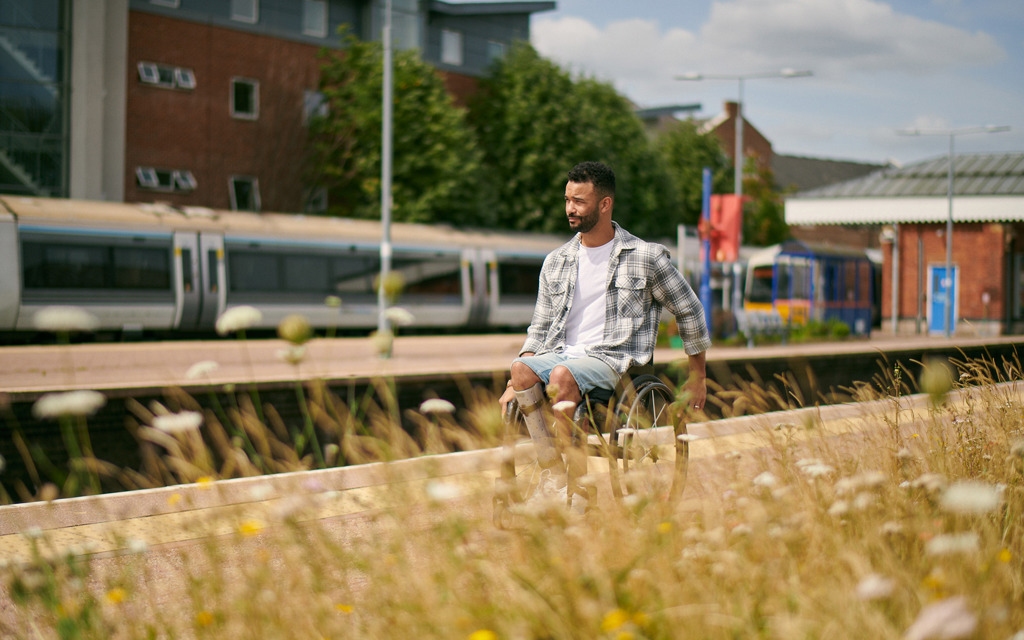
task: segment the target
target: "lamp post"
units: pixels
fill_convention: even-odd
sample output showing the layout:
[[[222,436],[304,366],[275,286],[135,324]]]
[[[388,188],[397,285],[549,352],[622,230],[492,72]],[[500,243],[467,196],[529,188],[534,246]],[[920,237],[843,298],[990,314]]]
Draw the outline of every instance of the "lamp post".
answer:
[[[944,333],[947,338],[951,338],[953,331],[953,300],[952,289],[953,285],[952,270],[953,201],[954,193],[955,165],[954,142],[957,135],[1001,132],[1010,130],[1010,126],[1000,125],[966,127],[950,129],[909,129],[897,130],[897,135],[918,136],[935,135],[948,136],[949,140],[947,185],[947,200],[948,212],[946,224],[946,249],[944,282],[946,295],[944,321]]]
[[[813,75],[812,71],[803,70],[783,69],[776,72],[753,73],[747,74],[706,74],[695,72],[688,72],[675,78],[679,80],[689,81],[712,80],[738,80],[738,96],[735,127],[734,178],[734,193],[738,196],[742,196],[743,162],[743,119],[742,110],[744,86],[744,81],[748,79],[805,77]]]
[[[393,110],[392,45],[391,31],[392,27],[392,0],[386,0],[382,36],[383,62],[382,112],[381,209],[382,235],[380,249],[380,275],[378,287],[378,333],[382,336],[390,329],[387,317],[387,299],[386,290],[391,264],[392,252],[390,226],[391,221],[392,151],[392,114]],[[387,351],[382,357],[389,357],[391,351]]]

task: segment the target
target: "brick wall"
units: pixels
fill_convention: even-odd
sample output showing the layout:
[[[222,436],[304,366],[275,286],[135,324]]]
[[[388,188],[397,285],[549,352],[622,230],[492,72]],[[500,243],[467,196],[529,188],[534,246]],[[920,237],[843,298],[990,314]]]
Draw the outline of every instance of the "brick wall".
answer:
[[[1002,320],[1005,314],[1006,262],[1004,251],[1008,227],[998,223],[958,224],[954,226],[952,261],[955,268],[959,270],[959,317],[961,321]],[[946,254],[945,224],[903,224],[899,237],[899,276],[900,282],[898,306],[900,318],[915,318],[918,314],[919,293],[923,287],[924,299],[920,312],[922,318],[928,318],[928,266],[945,266]],[[883,273],[882,313],[885,320],[891,318],[892,276],[892,257],[891,244],[883,247]],[[986,307],[983,297],[987,292],[989,301]],[[919,270],[919,252],[921,257]]]
[[[773,150],[770,142],[744,118],[743,139],[743,149],[745,157],[756,156],[759,168],[764,169],[770,169],[773,158]],[[726,120],[713,130],[721,141],[727,155],[735,162],[735,148],[736,138],[735,133],[737,109],[737,102],[725,102],[725,110],[728,116]]]
[[[319,64],[314,46],[134,11],[129,14],[125,201],[165,201],[172,204],[230,208],[229,179],[233,174],[257,177],[264,210],[300,211],[303,204],[302,176],[306,129],[302,121],[303,90],[318,88]],[[140,188],[135,177],[136,166],[191,170],[199,186],[191,193],[166,193]],[[193,69],[196,81],[195,90],[167,89],[140,83],[137,67],[139,60]],[[259,119],[239,120],[230,115],[231,78],[238,76],[259,81]]]

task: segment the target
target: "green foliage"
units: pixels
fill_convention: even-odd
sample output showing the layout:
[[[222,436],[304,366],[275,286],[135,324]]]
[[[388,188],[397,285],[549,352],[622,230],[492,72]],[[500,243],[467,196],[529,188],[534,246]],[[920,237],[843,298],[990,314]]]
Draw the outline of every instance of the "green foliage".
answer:
[[[393,220],[415,222],[468,222],[476,211],[474,196],[478,185],[480,155],[462,109],[457,107],[433,67],[421,61],[413,50],[394,53],[393,70],[394,107],[393,116]],[[363,42],[352,36],[346,36],[344,50],[323,50],[320,88],[328,105],[328,115],[312,119],[309,128],[314,160],[311,181],[328,189],[331,214],[367,218],[380,218],[382,99],[382,52],[380,43]]]
[[[470,105],[470,119],[476,129],[486,168],[485,191],[492,196],[488,204],[488,222],[500,228],[563,233],[566,229],[563,198],[566,172],[579,161],[596,160],[609,164],[617,173],[616,219],[637,234],[673,233],[678,220],[668,174],[628,101],[607,84],[591,79],[576,80],[554,63],[541,57],[529,44],[519,42],[480,84],[480,90]]]
[[[730,160],[723,150],[720,140],[712,135],[699,133],[697,123],[691,119],[679,123],[658,137],[657,146],[667,165],[676,199],[680,203],[682,224],[696,225],[700,218],[702,207],[702,174],[704,166],[712,169],[712,193],[731,193],[734,173]]]
[[[780,193],[776,190],[773,172],[767,168],[754,167],[751,161],[745,171],[744,194],[750,198],[744,205],[743,240],[744,245],[767,246],[782,242],[789,238],[789,230],[784,218],[784,207]]]

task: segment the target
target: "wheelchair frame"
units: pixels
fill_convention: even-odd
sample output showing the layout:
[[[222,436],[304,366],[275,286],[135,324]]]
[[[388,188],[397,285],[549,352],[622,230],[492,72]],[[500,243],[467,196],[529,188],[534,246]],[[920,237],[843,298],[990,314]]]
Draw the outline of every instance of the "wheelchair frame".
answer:
[[[633,495],[676,501],[682,495],[686,480],[689,448],[686,440],[678,437],[686,433],[685,409],[676,399],[671,387],[653,374],[632,371],[624,375],[614,391],[598,389],[590,393],[576,409],[572,424],[572,441],[562,445],[582,448],[586,454],[589,468],[591,456],[606,460],[613,494],[617,500]],[[513,400],[508,406],[505,415],[505,433],[500,475],[495,484],[493,520],[498,527],[510,526],[516,506],[528,500],[540,485],[543,471],[538,464],[531,445],[521,447],[529,438],[517,403]],[[571,465],[567,464],[567,508],[575,492],[587,492],[572,475]],[[668,459],[669,448],[674,449],[674,455]]]

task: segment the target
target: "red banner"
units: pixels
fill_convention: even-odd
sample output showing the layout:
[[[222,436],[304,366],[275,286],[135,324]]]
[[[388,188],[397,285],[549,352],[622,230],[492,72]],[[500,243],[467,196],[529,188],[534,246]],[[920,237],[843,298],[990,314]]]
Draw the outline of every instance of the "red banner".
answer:
[[[743,206],[744,197],[733,194],[710,195],[710,224],[711,260],[717,262],[733,262],[737,261],[739,254],[740,233],[742,228]]]

